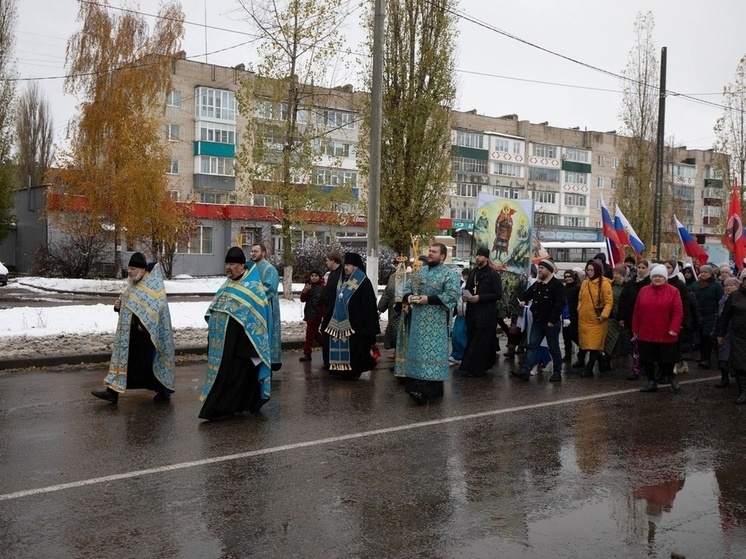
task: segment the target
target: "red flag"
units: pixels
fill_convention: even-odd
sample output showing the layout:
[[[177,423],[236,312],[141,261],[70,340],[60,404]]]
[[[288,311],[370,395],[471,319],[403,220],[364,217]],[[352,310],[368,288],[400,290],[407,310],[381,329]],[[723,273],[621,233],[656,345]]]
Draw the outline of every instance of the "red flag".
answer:
[[[735,179],[730,205],[726,230],[723,240],[723,244],[733,253],[736,268],[740,270],[744,267],[744,255],[746,251],[744,245],[743,226],[740,203],[740,190]]]

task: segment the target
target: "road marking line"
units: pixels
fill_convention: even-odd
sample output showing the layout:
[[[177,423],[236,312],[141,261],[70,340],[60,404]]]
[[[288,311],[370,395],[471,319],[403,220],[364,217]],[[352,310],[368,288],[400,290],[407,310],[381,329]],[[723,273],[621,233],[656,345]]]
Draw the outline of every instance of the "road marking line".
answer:
[[[175,471],[202,466],[305,448],[416,429],[426,427],[476,419],[516,412],[600,399],[639,392],[639,387],[590,395],[487,411],[396,426],[284,445],[210,458],[127,472],[73,482],[26,490],[0,495],[0,501],[6,501],[82,487],[150,475]],[[720,377],[705,378],[682,381],[681,384],[690,384],[710,381]]]

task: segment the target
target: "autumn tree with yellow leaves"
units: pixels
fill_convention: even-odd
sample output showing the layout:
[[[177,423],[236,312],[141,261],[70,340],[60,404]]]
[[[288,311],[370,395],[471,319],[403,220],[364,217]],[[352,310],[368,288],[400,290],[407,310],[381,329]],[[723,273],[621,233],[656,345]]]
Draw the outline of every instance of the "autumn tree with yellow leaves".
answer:
[[[79,116],[72,122],[69,151],[65,155],[66,164],[59,183],[55,187],[53,198],[59,211],[81,211],[81,204],[90,214],[94,224],[113,229],[116,249],[114,259],[117,276],[122,269],[121,238],[131,241],[146,239],[153,248],[161,247],[183,234],[185,213],[168,195],[166,171],[169,160],[163,132],[163,116],[166,95],[171,87],[171,63],[179,50],[184,31],[184,14],[178,2],[168,2],[161,7],[155,26],[151,31],[142,15],[134,11],[116,12],[103,2],[81,2],[78,17],[82,27],[69,38],[66,55],[67,76],[64,91],[80,97]]]

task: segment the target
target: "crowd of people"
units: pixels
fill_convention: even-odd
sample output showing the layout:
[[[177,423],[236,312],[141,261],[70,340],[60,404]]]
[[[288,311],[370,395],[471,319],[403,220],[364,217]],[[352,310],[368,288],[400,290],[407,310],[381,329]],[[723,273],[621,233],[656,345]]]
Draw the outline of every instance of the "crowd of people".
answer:
[[[722,376],[718,388],[728,388],[733,375],[739,388],[738,405],[746,401],[746,269],[736,279],[729,266],[701,266],[698,272],[673,258],[661,263],[628,257],[622,265],[610,268],[602,252],[583,266],[560,272],[549,258],[532,265],[526,288],[518,297],[518,307],[504,306],[501,274],[491,262],[488,247],[477,249],[474,267],[459,274],[445,265],[447,247],[435,242],[407,274],[392,274],[379,301],[360,254],[333,251],[326,254],[327,273],[313,269],[301,294],[307,333],[300,361],[311,361],[314,343],[322,347],[323,368],[333,377],[351,381],[376,368],[380,313],[389,313],[384,344],[394,365],[391,369],[413,402],[424,405],[443,397],[443,385],[456,365],[458,377],[484,377],[495,365],[500,353],[499,334],[507,334],[506,360],[513,361],[524,353],[523,362],[513,363],[511,373],[525,381],[551,363],[550,382],[560,382],[571,368],[578,368],[582,379],[611,372],[613,359],[628,362],[627,380],[646,379],[642,392],[656,392],[661,384],[679,390],[678,374],[687,372],[690,359],[702,369],[713,368],[713,356]],[[251,247],[249,261],[241,247],[230,247],[225,258],[226,279],[207,309],[208,341],[207,369],[199,417],[208,420],[224,419],[242,412],[256,413],[270,398],[272,373],[282,367],[279,275],[266,256],[266,247],[259,242]],[[162,271],[159,264],[147,264],[144,255],[135,252],[129,263],[127,285],[113,307],[119,318],[109,370],[102,390],[94,390],[92,395],[115,404],[126,389],[152,389],[155,401],[167,401],[175,389],[174,344]]]

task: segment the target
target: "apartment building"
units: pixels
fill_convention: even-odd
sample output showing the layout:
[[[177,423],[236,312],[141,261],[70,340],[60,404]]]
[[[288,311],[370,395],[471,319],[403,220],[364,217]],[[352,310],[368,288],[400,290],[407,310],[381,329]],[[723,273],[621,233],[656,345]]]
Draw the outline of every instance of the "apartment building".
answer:
[[[252,191],[236,175],[236,157],[241,147],[248,117],[239,110],[235,94],[245,81],[255,77],[241,66],[231,68],[187,60],[183,54],[172,62],[172,88],[165,100],[164,133],[171,151],[171,160],[167,171],[172,195],[177,200],[194,202],[200,225],[188,245],[180,248],[175,261],[176,272],[199,275],[219,273],[222,269],[225,249],[238,243],[246,248],[256,242],[266,242],[270,253],[280,254],[282,239],[277,211],[270,196],[260,191]],[[354,197],[360,198],[360,181],[356,158],[359,126],[357,106],[359,93],[347,86],[333,89],[317,89],[316,98],[323,101],[322,106],[305,108],[298,121],[313,119],[314,125],[323,129],[326,140],[318,146],[319,158],[311,176],[296,178],[299,183],[328,188],[344,185],[350,187]],[[337,208],[336,224],[316,223],[310,217],[308,225],[293,231],[294,239],[302,241],[310,235],[324,241],[340,236],[363,236],[367,230],[365,218],[354,203]],[[252,117],[270,124],[286,119],[286,105],[268,101],[255,104]]]
[[[601,241],[601,197],[610,208],[616,199],[616,189],[627,138],[614,133],[552,127],[547,123],[536,124],[519,120],[517,115],[490,117],[470,112],[453,112],[452,153],[452,191],[450,213],[452,232],[456,239],[456,256],[469,259],[471,247],[471,233],[479,191],[508,198],[534,199],[534,224],[538,237],[544,241]],[[664,191],[671,193],[676,202],[677,217],[701,243],[719,244],[724,196],[722,175],[723,155],[709,150],[688,150],[685,146],[665,149]],[[663,216],[663,231],[674,232],[669,216]],[[675,242],[664,249],[676,252]]]

